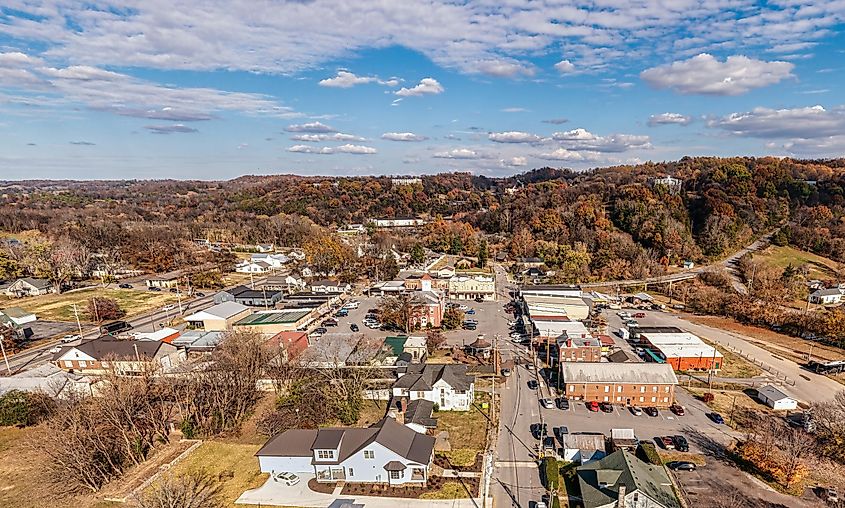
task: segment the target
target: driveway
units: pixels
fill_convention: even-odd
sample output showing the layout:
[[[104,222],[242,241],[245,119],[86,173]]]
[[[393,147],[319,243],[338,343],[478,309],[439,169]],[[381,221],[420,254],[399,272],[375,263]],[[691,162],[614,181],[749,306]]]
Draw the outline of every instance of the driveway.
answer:
[[[342,498],[333,494],[324,494],[311,491],[306,484],[315,475],[299,475],[301,479],[300,483],[294,486],[287,486],[277,482],[270,478],[260,487],[244,492],[234,503],[243,504],[278,506],[294,506],[306,508],[326,508],[347,503],[359,504],[369,508],[395,508],[399,504],[406,508],[479,508],[483,505],[481,499],[432,500],[360,496],[349,496]]]

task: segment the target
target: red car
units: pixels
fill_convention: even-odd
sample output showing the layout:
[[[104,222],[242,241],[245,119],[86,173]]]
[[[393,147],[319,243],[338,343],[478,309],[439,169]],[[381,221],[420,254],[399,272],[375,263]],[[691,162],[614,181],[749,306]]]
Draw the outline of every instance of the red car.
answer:
[[[638,319],[645,318],[646,316],[646,314],[642,312],[638,312],[633,315],[634,318]]]
[[[678,404],[672,404],[674,405],[670,406],[670,410],[678,416],[684,416],[685,412],[684,407]]]
[[[596,412],[600,411],[599,410],[599,403],[596,401],[591,401],[587,403],[587,407],[589,411]]]

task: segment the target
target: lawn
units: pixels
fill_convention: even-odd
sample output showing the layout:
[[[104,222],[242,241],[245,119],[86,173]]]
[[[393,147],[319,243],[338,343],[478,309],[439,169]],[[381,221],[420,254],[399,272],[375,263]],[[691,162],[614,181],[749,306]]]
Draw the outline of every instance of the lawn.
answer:
[[[452,450],[444,453],[454,465],[468,466],[473,464],[478,453],[483,451],[486,443],[486,436],[488,419],[487,414],[487,409],[482,409],[481,404],[489,401],[489,394],[480,393],[476,395],[476,401],[471,410],[466,412],[454,411],[438,411],[432,416],[438,420],[437,431],[447,431]]]
[[[358,427],[369,427],[383,419],[385,417],[387,410],[387,401],[369,400],[364,399],[359,418],[355,426]]]
[[[59,294],[50,294],[20,299],[8,299],[8,305],[13,305],[34,313],[38,319],[42,320],[75,322],[73,303],[77,304],[80,320],[89,321],[87,313],[87,303],[92,297],[109,298],[116,300],[121,308],[127,313],[127,317],[135,316],[177,301],[176,295],[166,292],[158,292],[95,287]]]
[[[718,377],[731,378],[743,378],[741,379],[752,378],[762,374],[762,369],[748,360],[741,356],[736,354],[726,348],[707,342],[723,355],[722,367],[718,373]]]
[[[244,491],[261,486],[266,480],[269,475],[259,472],[258,460],[253,456],[261,445],[239,444],[220,441],[206,441],[183,460],[173,467],[171,471],[176,475],[181,473],[199,470],[203,470],[215,478],[221,478],[224,498],[231,506],[235,506],[234,502]]]
[[[799,250],[792,247],[786,246],[781,247],[772,245],[761,251],[754,254],[754,259],[766,262],[768,264],[781,268],[785,268],[790,264],[794,267],[798,267],[806,264],[809,269],[808,279],[818,279],[822,280],[832,278],[836,276],[837,262],[814,254],[809,252]]]
[[[419,499],[437,499],[441,500],[450,499],[458,499],[471,497],[466,488],[456,481],[448,481],[443,484],[441,488],[435,491],[423,493],[419,497]]]

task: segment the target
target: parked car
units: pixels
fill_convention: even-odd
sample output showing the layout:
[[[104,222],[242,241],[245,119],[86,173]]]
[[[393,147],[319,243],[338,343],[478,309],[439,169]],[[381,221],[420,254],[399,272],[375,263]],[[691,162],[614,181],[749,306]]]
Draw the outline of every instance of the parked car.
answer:
[[[179,290],[176,288],[170,288],[169,292],[174,293],[174,294],[179,293]]]
[[[335,317],[346,317],[348,316],[348,312],[346,309],[342,309],[335,313]]]
[[[534,502],[534,508],[547,508],[547,504],[543,501],[538,501]]]
[[[356,309],[359,307],[359,302],[355,301],[350,301],[343,305],[342,308],[343,309],[347,310]]]
[[[670,409],[675,415],[680,416],[684,416],[685,414],[685,408],[681,405],[677,404],[673,404],[670,408]]]
[[[605,413],[612,413],[613,411],[613,405],[608,402],[603,402],[599,404],[600,410]]]
[[[642,312],[638,312],[633,315],[633,317],[637,319],[641,319],[646,317],[646,314]]]
[[[164,306],[161,308],[165,311],[169,311],[175,309],[176,306],[173,304],[168,304]]]
[[[61,351],[62,350],[62,346],[60,345],[56,345],[58,346],[55,346],[49,350],[49,353],[54,354],[55,354]]]
[[[719,413],[713,412],[708,414],[708,416],[714,423],[719,424],[721,425],[725,423],[723,418]]]
[[[195,295],[198,298],[202,298],[206,296],[203,292],[196,292]]]
[[[532,379],[531,381],[530,379],[527,383],[528,388],[532,390],[536,390],[538,388],[538,384],[537,381]]]
[[[641,416],[643,413],[642,409],[636,406],[629,407],[629,411],[635,416]]]
[[[334,319],[327,319],[322,321],[321,325],[325,327],[331,326],[333,327],[338,325],[338,321]]]
[[[568,410],[570,406],[569,401],[569,400],[563,397],[560,397],[556,399],[556,404],[559,409],[564,410]]]
[[[120,283],[118,287],[122,289],[131,289],[134,287],[130,284],[126,283]]]
[[[82,339],[81,338],[81,336],[77,334],[69,334],[71,335],[66,335],[61,338],[61,343],[67,343]]]
[[[359,329],[358,325],[353,323],[353,324],[350,325],[350,328],[352,332],[358,332],[359,330]]]
[[[479,303],[483,303],[484,302],[484,298],[480,296],[475,298],[475,302]]]
[[[664,436],[656,438],[661,446],[665,449],[674,449],[675,445],[672,437],[668,436]]]
[[[162,290],[161,288],[157,287],[148,287],[148,291],[161,292]]]
[[[506,368],[501,370],[501,375],[505,377],[507,377],[511,376],[511,370]]]
[[[296,485],[300,482],[300,478],[296,474],[287,472],[283,472],[275,475],[274,477],[274,481],[290,486]]]
[[[586,403],[586,405],[587,409],[592,412],[598,412],[599,410],[599,405],[597,401],[590,401]]]
[[[674,445],[676,450],[683,452],[689,452],[689,447],[688,442],[685,437],[680,435],[675,435],[677,436],[673,436]]]
[[[460,304],[458,308],[462,311],[464,311],[465,312],[469,310],[469,308],[467,305],[461,304]]]
[[[328,330],[324,327],[319,327],[314,330],[314,331],[322,335],[328,332]]]
[[[658,409],[655,407],[646,407],[644,411],[648,416],[653,417],[657,417],[659,414]]]
[[[465,314],[469,315],[473,315],[477,312],[473,309],[471,308],[465,312],[467,313]]]
[[[553,432],[557,438],[561,441],[562,441],[564,436],[569,434],[569,429],[565,426],[554,427]]]
[[[554,403],[551,399],[545,398],[540,400],[540,403],[543,408],[548,409],[552,409],[555,407]]]
[[[474,323],[468,323],[464,322],[462,327],[466,330],[470,330],[473,331],[477,329],[477,325]]]
[[[677,471],[694,471],[698,468],[695,463],[686,461],[672,461],[666,465],[671,469]]]
[[[545,453],[551,451],[552,453],[556,452],[556,446],[554,437],[548,436],[543,438],[543,449]]]

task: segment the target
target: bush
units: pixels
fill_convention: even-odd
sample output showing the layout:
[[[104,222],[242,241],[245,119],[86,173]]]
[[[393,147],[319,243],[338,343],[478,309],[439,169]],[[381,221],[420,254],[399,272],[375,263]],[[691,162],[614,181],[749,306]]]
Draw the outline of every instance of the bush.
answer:
[[[17,390],[12,390],[0,397],[0,426],[19,426],[21,427],[33,425],[39,423],[48,417],[53,406],[53,401],[48,397],[42,394],[25,392]]]
[[[703,402],[708,403],[712,402],[715,398],[715,397],[712,392],[708,392],[703,394],[701,398]]]
[[[645,442],[639,444],[637,451],[637,457],[646,462],[651,464],[658,465],[662,464],[662,461],[660,457],[654,444]]]
[[[542,466],[544,485],[548,490],[555,491],[559,488],[560,478],[559,470],[557,460],[554,458],[548,457],[543,459]]]

